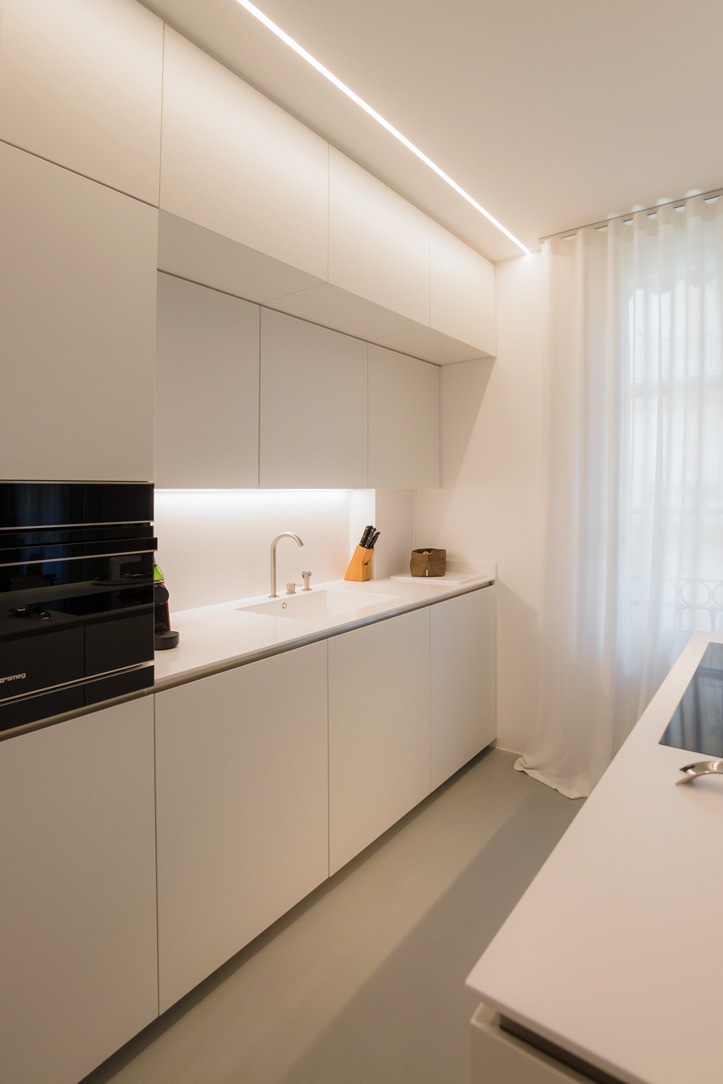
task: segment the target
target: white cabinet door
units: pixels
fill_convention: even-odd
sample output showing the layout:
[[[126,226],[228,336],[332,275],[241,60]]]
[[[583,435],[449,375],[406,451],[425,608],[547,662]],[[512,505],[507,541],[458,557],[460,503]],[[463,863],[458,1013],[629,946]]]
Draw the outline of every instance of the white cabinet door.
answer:
[[[430,222],[430,324],[433,329],[461,342],[473,346],[472,357],[483,353],[496,356],[496,297],[494,265],[436,223]]]
[[[3,0],[0,40],[0,139],[157,206],[159,186],[163,22],[141,5],[123,0]]]
[[[261,309],[260,487],[265,488],[364,488],[367,479],[366,442],[367,345],[362,341],[268,309]]]
[[[319,137],[168,27],[165,36],[161,192],[160,207],[165,210],[325,280],[327,267],[328,145]]]
[[[339,869],[423,799],[430,791],[429,716],[429,607],[345,633],[329,640],[329,789],[330,873]]]
[[[424,214],[340,152],[330,147],[329,159],[329,283],[424,325],[429,324],[429,221]]]
[[[156,699],[159,952],[160,1004],[162,1012],[265,929],[328,876],[328,769],[326,693],[326,643],[317,643],[160,693]]]
[[[496,587],[492,585],[431,606],[431,788],[436,788],[474,756],[493,741],[496,736]]]
[[[115,480],[148,480],[152,478],[157,220],[158,212],[147,205],[0,142],[0,235],[3,239],[0,266],[0,304],[2,308],[3,400],[6,406],[0,436],[0,460],[4,477],[18,479]]]
[[[2,874],[0,897],[0,1059],[3,1080],[18,1084],[74,1084],[157,1016],[157,985],[153,745],[153,705],[150,696],[0,742],[0,867]]]
[[[155,483],[162,488],[255,488],[258,483],[259,315],[258,307],[235,297],[164,274],[158,274],[155,434]]]
[[[369,345],[369,415],[368,419],[369,471],[368,483],[369,487],[397,489],[437,487],[440,483],[439,421],[440,405],[440,367],[378,346]]]

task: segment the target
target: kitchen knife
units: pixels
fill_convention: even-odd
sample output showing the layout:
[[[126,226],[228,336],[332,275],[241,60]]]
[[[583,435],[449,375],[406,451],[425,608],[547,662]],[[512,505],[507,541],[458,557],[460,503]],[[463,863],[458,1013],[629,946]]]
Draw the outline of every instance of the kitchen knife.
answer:
[[[380,535],[380,530],[374,530],[372,535],[367,544],[367,548],[373,549]]]
[[[359,545],[365,548],[369,548],[369,542],[374,533],[375,529],[373,525],[368,525],[364,529]]]

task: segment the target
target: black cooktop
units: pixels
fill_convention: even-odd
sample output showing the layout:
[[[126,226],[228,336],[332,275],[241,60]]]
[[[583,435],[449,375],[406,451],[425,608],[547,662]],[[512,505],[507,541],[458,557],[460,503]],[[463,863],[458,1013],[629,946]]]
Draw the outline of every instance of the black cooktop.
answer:
[[[723,644],[716,643],[708,646],[673,716],[660,741],[664,745],[694,751],[712,757],[723,758]]]

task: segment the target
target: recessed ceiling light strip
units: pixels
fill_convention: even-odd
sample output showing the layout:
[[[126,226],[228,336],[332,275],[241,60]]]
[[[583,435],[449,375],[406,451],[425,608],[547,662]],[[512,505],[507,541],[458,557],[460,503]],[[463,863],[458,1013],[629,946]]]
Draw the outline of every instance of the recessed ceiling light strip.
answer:
[[[403,145],[438,176],[459,195],[518,247],[526,255],[531,251],[489,212],[421,150],[380,114],[284,31],[249,0],[236,0],[240,5],[359,107]]]

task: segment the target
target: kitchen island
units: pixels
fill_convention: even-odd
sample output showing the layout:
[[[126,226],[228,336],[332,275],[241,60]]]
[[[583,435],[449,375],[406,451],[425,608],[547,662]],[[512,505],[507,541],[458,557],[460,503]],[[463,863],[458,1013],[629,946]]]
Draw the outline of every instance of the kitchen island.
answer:
[[[723,636],[695,634],[570,828],[468,977],[468,987],[480,1004],[472,1022],[472,1079],[475,1084],[534,1084],[591,1080],[629,1084],[719,1084],[722,1071],[718,1037],[723,1008],[720,976],[723,971],[723,863],[723,780],[708,775],[678,787],[684,765],[711,758],[710,750],[676,748],[659,743],[709,644],[723,644]]]

